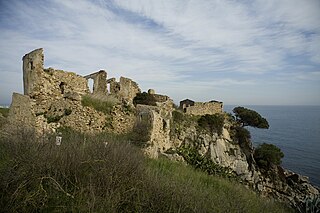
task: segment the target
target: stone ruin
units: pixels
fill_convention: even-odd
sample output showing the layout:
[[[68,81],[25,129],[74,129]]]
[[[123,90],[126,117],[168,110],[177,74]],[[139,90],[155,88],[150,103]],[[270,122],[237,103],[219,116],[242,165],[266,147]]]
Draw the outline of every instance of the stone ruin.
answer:
[[[70,127],[81,132],[94,133],[104,131],[111,131],[115,133],[124,133],[132,131],[135,127],[142,123],[148,123],[149,138],[144,151],[150,157],[156,158],[163,156],[177,160],[183,160],[177,153],[171,154],[167,152],[183,145],[191,145],[194,141],[200,146],[199,153],[210,157],[213,162],[230,168],[245,181],[254,186],[263,194],[274,194],[279,200],[300,201],[307,195],[319,194],[318,190],[297,175],[289,173],[285,177],[297,186],[292,187],[286,182],[280,182],[278,186],[254,168],[249,166],[246,155],[238,143],[234,143],[229,133],[233,124],[226,122],[221,135],[197,131],[196,122],[172,126],[173,101],[167,96],[157,94],[151,89],[147,92],[156,99],[156,105],[133,105],[133,100],[136,95],[141,92],[136,82],[122,76],[118,83],[115,78],[107,78],[107,73],[103,70],[85,76],[81,76],[74,73],[50,68],[45,69],[43,65],[44,58],[42,49],[37,49],[23,56],[23,72],[24,94],[13,93],[12,99],[5,132],[10,136],[10,130],[21,127],[29,127],[41,133],[54,132],[60,127]],[[202,102],[196,102],[186,99],[180,102],[180,107],[186,114],[197,115],[223,113],[223,103],[218,101]],[[107,115],[90,107],[82,105],[81,101],[84,94],[100,100],[107,100],[112,97],[118,100],[118,104],[113,107],[111,113]],[[93,79],[93,91],[90,92],[88,84],[89,79]],[[134,112],[129,112],[128,106],[134,107]],[[173,134],[170,130],[177,131]]]
[[[89,94],[91,93],[88,86],[88,80],[92,78],[94,82],[92,95],[114,95],[126,101],[132,101],[136,94],[141,92],[141,91],[137,83],[128,78],[121,77],[118,83],[115,78],[107,79],[107,73],[103,70],[87,75],[83,77],[74,73],[60,70],[55,70],[51,68],[44,69],[43,65],[44,57],[42,48],[33,51],[27,54],[23,58],[23,72],[24,94],[36,99],[43,98],[43,96],[59,97],[66,96],[70,93],[76,93],[80,95]]]
[[[121,77],[118,83],[115,78],[107,79],[107,72],[103,70],[84,76],[79,75],[71,72],[49,68],[44,68],[44,60],[43,49],[39,48],[27,54],[22,58],[23,62],[23,75],[24,95],[14,93],[12,97],[12,101],[8,118],[9,123],[14,124],[10,126],[27,126],[42,131],[54,131],[60,126],[69,126],[81,131],[100,131],[104,130],[108,119],[106,115],[89,107],[83,107],[81,104],[82,96],[87,95],[93,98],[103,100],[116,99],[118,103],[125,103],[132,106],[133,98],[141,91],[137,83],[128,78]],[[89,79],[93,79],[93,91],[90,92],[88,84]],[[114,128],[122,131],[121,125],[114,124]],[[125,117],[117,120],[126,120]],[[48,118],[53,122],[47,122]],[[118,116],[113,116],[115,120]]]
[[[210,114],[223,113],[223,102],[215,101],[215,100],[207,102],[194,102],[194,101],[189,99],[185,99],[185,100],[180,101],[180,105],[179,107],[184,113],[194,115],[201,115]]]

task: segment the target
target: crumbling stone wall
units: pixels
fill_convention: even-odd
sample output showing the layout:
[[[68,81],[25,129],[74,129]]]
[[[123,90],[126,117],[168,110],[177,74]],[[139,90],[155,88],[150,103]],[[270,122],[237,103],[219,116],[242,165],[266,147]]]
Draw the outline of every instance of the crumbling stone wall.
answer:
[[[133,99],[136,95],[136,94],[141,92],[141,91],[137,83],[132,80],[128,78],[122,77],[120,77],[120,87],[119,96],[126,100],[131,102],[132,104]]]
[[[118,83],[114,78],[107,80],[107,73],[103,70],[83,77],[74,73],[50,68],[44,69],[44,60],[43,49],[39,48],[27,54],[23,58],[23,73],[24,95],[14,94],[8,120],[12,123],[21,124],[24,126],[29,126],[35,129],[39,132],[53,132],[61,126],[67,126],[82,132],[90,132],[111,131],[119,133],[131,131],[135,121],[134,110],[127,110],[134,106],[131,104],[133,99],[140,90],[137,83],[127,78],[121,77]],[[82,95],[89,95],[103,101],[112,97],[117,100],[113,109],[110,115],[99,112],[91,107],[83,106],[81,102]],[[94,79],[93,94],[91,94],[88,85],[88,79]],[[111,88],[108,92],[108,84]]]
[[[93,87],[93,93],[94,95],[107,94],[107,75],[106,71],[102,70],[98,71],[100,72],[93,73],[84,77],[85,78],[88,80],[89,79],[93,79],[94,82]]]
[[[193,106],[195,103],[195,102],[189,99],[184,99],[186,100],[180,101],[180,105],[179,108],[183,110],[185,112],[187,107]]]
[[[86,79],[74,73],[60,70],[56,70],[52,68],[44,69],[43,64],[44,57],[42,48],[33,51],[27,54],[23,58],[23,73],[24,93],[36,101],[35,110],[36,114],[43,112],[49,109],[51,103],[65,97],[71,97],[74,99],[80,99],[76,96],[80,96],[89,92],[89,90]]]
[[[158,158],[159,154],[163,153],[167,150],[172,147],[172,143],[170,140],[170,120],[172,117],[173,105],[173,101],[170,99],[164,102],[157,102],[157,106],[143,105],[137,105],[136,110],[137,108],[137,117],[142,119],[137,119],[137,122],[142,122],[143,118],[147,118],[150,125],[150,139],[147,143],[147,145],[144,151],[149,157],[154,158]]]
[[[31,128],[34,126],[35,122],[35,115],[32,109],[34,108],[35,102],[31,100],[29,96],[20,94],[18,93],[13,93],[12,97],[12,101],[9,110],[10,108],[7,120],[9,124],[7,128],[23,128],[21,127],[27,128]]]
[[[223,104],[222,102],[212,101],[210,102],[195,102],[193,106],[189,106],[185,108],[185,113],[195,115],[200,115],[211,114],[222,113],[223,111]]]

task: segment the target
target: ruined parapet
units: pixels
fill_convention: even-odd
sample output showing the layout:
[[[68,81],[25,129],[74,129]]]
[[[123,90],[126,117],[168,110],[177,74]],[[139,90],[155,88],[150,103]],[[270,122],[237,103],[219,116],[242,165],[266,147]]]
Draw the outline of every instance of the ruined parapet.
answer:
[[[23,58],[23,72],[24,94],[28,96],[36,101],[35,113],[41,113],[45,111],[50,107],[51,103],[63,98],[71,98],[72,100],[79,101],[81,95],[89,93],[89,89],[87,84],[87,80],[81,76],[76,74],[72,72],[68,72],[51,68],[46,69],[43,67],[44,57],[42,48],[33,51],[27,54]]]
[[[102,70],[99,71],[83,77],[87,79],[93,79],[94,83],[93,84],[93,94],[96,95],[107,94],[107,75],[106,71]]]
[[[42,72],[43,72],[43,64],[44,60],[43,49],[39,48],[27,54],[22,58],[23,62],[23,73],[24,93],[26,95],[31,95],[38,83]]]
[[[191,100],[187,99],[184,100],[180,102],[180,107],[186,114],[197,115],[214,114],[219,113],[223,113],[223,103],[218,101],[202,102],[195,102]]]
[[[125,99],[126,99],[131,102],[136,95],[136,94],[141,92],[141,91],[137,83],[132,80],[128,78],[122,77],[120,77],[120,88],[119,95]]]

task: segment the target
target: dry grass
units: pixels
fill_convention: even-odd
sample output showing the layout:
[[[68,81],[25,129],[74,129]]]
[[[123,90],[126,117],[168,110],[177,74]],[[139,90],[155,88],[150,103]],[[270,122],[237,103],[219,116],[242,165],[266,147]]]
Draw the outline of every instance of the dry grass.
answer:
[[[190,167],[165,160],[153,160],[145,159],[139,149],[126,142],[126,138],[108,134],[94,135],[85,135],[68,130],[64,132],[61,146],[55,146],[53,135],[47,135],[46,138],[37,139],[32,132],[20,131],[9,139],[0,138],[0,212],[135,212],[283,212],[287,211],[281,205],[258,198],[254,193],[237,184],[224,179],[213,177],[194,170]]]

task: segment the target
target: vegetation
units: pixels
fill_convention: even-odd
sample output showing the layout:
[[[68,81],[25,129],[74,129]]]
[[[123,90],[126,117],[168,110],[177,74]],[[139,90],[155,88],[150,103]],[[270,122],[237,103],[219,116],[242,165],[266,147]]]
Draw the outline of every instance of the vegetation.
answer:
[[[4,123],[8,122],[6,120],[7,115],[8,117],[9,112],[9,108],[0,108],[0,128],[4,125],[6,124]]]
[[[235,129],[236,133],[235,135],[238,140],[238,141],[241,146],[246,145],[252,146],[251,145],[251,140],[250,142],[251,136],[250,131],[245,128],[241,127],[236,127]]]
[[[47,118],[47,123],[50,123],[57,122],[64,116],[62,115],[51,116],[45,115],[46,120]]]
[[[7,117],[9,113],[9,108],[1,108],[0,106],[0,114],[1,114],[5,117]]]
[[[147,143],[150,139],[150,133],[151,125],[148,120],[143,120],[141,121],[136,123],[132,132],[130,135],[130,139],[134,145],[139,146],[137,147],[144,148],[147,144]]]
[[[198,125],[202,128],[207,130],[211,133],[217,132],[219,136],[220,134],[221,136],[222,132],[224,123],[224,115],[220,114],[215,114],[211,115],[208,114],[201,116],[199,120],[198,121]]]
[[[140,150],[125,142],[126,138],[114,135],[104,134],[94,136],[77,133],[65,127],[62,132],[62,144],[58,146],[54,145],[54,135],[48,135],[37,140],[32,132],[20,131],[11,138],[0,138],[0,204],[2,212],[123,212],[284,212],[288,210],[281,205],[265,199],[259,198],[255,193],[236,183],[218,177],[210,176],[184,165],[164,160],[149,160],[144,158]]]
[[[316,195],[318,196],[310,197],[305,198],[303,202],[301,202],[297,209],[299,213],[319,213],[320,211],[320,195]]]
[[[262,143],[264,144],[261,144],[256,148],[254,153],[254,157],[259,166],[264,167],[268,167],[272,165],[280,165],[281,163],[281,158],[285,157],[284,156],[284,155],[280,148],[272,144]]]
[[[47,120],[47,123],[58,122],[62,117],[70,115],[72,112],[72,110],[68,108],[65,108],[64,111],[65,112],[61,115],[57,115],[51,116],[45,113],[36,114],[36,116],[38,116],[42,114],[44,114],[44,116]]]
[[[113,108],[113,107],[116,103],[113,99],[107,100],[109,99],[103,100],[92,97],[94,96],[87,95],[83,95],[82,98],[81,102],[83,106],[86,106],[91,107],[98,111],[102,112],[105,114],[110,114]]]
[[[242,107],[237,107],[233,109],[233,111],[236,117],[237,121],[241,123],[242,125],[242,127],[247,126],[251,126],[257,128],[261,128],[268,129],[269,127],[268,121],[264,118],[258,113],[256,111],[252,110]]]
[[[156,106],[156,97],[155,99],[154,95],[144,92],[142,93],[138,93],[135,98],[134,96],[133,103],[136,107],[137,104],[141,104],[146,105]]]
[[[212,175],[231,178],[236,178],[236,176],[232,171],[232,170],[226,167],[223,167],[213,162],[209,157],[202,155],[200,155],[197,148],[195,147],[181,147],[177,150],[179,155],[183,156],[183,157],[187,163],[196,169],[198,169],[210,175]]]

